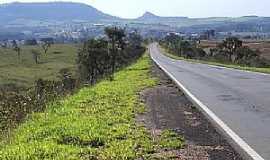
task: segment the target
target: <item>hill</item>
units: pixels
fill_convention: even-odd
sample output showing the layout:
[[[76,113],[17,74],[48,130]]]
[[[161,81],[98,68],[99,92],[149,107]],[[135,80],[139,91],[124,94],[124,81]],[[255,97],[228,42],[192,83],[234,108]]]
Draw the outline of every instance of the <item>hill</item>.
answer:
[[[156,22],[158,23],[163,22],[170,22],[175,21],[175,22],[179,21],[178,22],[188,19],[188,17],[164,17],[158,16],[150,12],[146,12],[140,17],[139,17],[136,19],[134,20],[138,21],[153,22],[151,23]]]
[[[0,5],[0,21],[5,22],[10,22],[18,20],[28,19],[32,20],[41,21],[49,20],[50,21],[60,21],[81,20],[85,20],[96,21],[106,19],[115,19],[116,17],[111,16],[102,12],[91,6],[84,4],[81,3],[63,2],[37,3],[22,3],[14,2],[16,3],[12,3],[4,4]]]
[[[221,32],[270,32],[270,17],[249,16],[237,17],[216,17],[200,18],[178,17],[164,17],[158,16],[150,12],[147,12],[138,18],[133,20],[134,21],[147,24],[157,24],[168,25],[168,26],[180,28],[181,31],[186,32],[198,32],[202,30],[209,29],[214,29]]]
[[[86,21],[91,23],[114,24],[124,25],[129,24],[136,24],[135,28],[145,28],[145,25],[151,25],[150,30],[154,27],[159,30],[175,30],[185,32],[199,32],[208,29],[214,29],[219,32],[270,32],[270,17],[247,16],[239,17],[214,17],[204,18],[174,17],[164,17],[156,15],[150,12],[146,12],[140,17],[133,19],[123,19],[106,14],[91,6],[82,3],[64,2],[29,3],[20,3],[16,2],[14,3],[9,3],[0,5],[0,27],[2,32],[4,32],[4,37],[10,37],[5,33],[12,32],[19,32],[18,34],[25,30],[34,30],[40,26],[47,29],[46,27],[52,25],[61,25],[69,24]],[[15,26],[15,31],[11,29]]]

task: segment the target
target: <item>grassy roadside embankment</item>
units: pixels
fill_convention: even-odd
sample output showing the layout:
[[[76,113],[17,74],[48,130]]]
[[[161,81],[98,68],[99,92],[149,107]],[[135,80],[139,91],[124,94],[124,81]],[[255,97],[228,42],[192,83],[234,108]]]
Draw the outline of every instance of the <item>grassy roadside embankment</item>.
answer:
[[[242,66],[235,64],[231,64],[233,63],[227,64],[218,62],[202,60],[190,59],[185,58],[183,57],[177,56],[171,53],[165,49],[163,48],[161,48],[162,53],[167,56],[171,58],[179,60],[183,60],[194,63],[199,63],[211,65],[217,66],[230,68],[235,69],[246,71],[250,71],[254,72],[265,73],[270,74],[270,68],[258,68],[254,67]]]
[[[146,159],[161,148],[170,148],[174,149],[183,147],[183,139],[168,131],[164,131],[158,140],[153,140],[148,130],[143,126],[136,125],[136,115],[144,111],[144,104],[139,103],[139,97],[138,93],[145,88],[153,86],[157,84],[157,80],[151,77],[149,73],[150,67],[150,58],[145,55],[134,64],[116,73],[114,81],[105,80],[92,87],[85,87],[80,92],[61,101],[49,105],[44,113],[33,113],[28,120],[15,130],[10,141],[0,145],[0,159],[5,160],[9,159],[16,160],[32,160],[47,159],[64,160],[73,159],[109,159],[107,160],[116,159],[134,159],[142,157]]]

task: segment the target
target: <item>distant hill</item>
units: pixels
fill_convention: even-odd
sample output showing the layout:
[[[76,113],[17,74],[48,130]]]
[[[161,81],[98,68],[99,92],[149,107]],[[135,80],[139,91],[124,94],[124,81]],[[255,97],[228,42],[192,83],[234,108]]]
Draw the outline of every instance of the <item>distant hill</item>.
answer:
[[[4,4],[0,5],[0,21],[11,22],[9,21],[14,21],[20,19],[28,19],[40,21],[49,20],[63,21],[74,20],[87,20],[96,21],[104,19],[117,19],[117,18],[104,13],[100,11],[95,8],[85,4],[80,3],[64,2],[37,3],[24,3],[14,2],[16,3],[12,3]]]
[[[138,21],[142,21],[155,22],[174,21],[180,21],[188,19],[187,17],[164,17],[158,16],[150,12],[145,12],[142,16],[136,19]]]
[[[154,24],[160,24],[167,25],[173,27],[181,28],[181,31],[197,32],[208,29],[214,29],[221,32],[270,32],[270,17],[249,16],[237,17],[219,17],[199,18],[177,17],[164,17],[158,16],[150,12],[147,12],[140,17],[133,20],[135,21],[143,23]]]
[[[215,17],[203,18],[173,17],[164,17],[156,15],[150,12],[146,12],[140,17],[133,19],[123,19],[106,14],[91,6],[82,3],[64,2],[29,3],[22,3],[16,2],[14,3],[0,4],[0,28],[5,26],[4,34],[7,30],[12,33],[12,27],[8,26],[16,26],[16,31],[25,30],[30,30],[23,27],[31,27],[44,26],[52,24],[57,24],[57,22],[71,22],[69,21],[78,22],[82,21],[99,22],[106,24],[111,24],[115,23],[125,25],[131,23],[137,27],[144,27],[144,25],[151,25],[158,24],[154,27],[158,29],[169,29],[171,28],[176,30],[180,28],[183,31],[191,31],[189,32],[199,31],[207,29],[213,29],[222,32],[270,32],[270,17],[247,16],[234,18],[232,17]]]

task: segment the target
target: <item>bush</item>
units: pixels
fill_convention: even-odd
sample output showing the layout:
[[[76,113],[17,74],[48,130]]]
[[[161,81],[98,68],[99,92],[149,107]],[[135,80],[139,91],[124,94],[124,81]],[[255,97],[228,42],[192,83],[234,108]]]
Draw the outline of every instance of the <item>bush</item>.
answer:
[[[23,121],[26,116],[30,113],[39,111],[43,111],[45,108],[47,103],[55,100],[60,97],[73,92],[78,87],[77,82],[74,78],[66,75],[62,77],[62,80],[58,81],[52,81],[44,80],[40,79],[36,81],[34,88],[28,89],[16,88],[16,86],[6,88],[2,88],[0,92],[0,131],[5,132],[11,128],[15,127],[19,123]]]

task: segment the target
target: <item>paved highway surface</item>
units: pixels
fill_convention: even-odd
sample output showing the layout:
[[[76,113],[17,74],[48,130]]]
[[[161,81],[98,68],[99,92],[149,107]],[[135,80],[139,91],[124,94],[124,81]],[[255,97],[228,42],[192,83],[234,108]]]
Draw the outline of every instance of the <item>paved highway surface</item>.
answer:
[[[165,69],[191,93],[201,102],[206,106],[220,119],[235,133],[265,160],[270,160],[270,75],[243,71],[213,66],[210,65],[193,63],[179,60],[174,60],[163,55],[157,45],[155,43],[149,46],[151,56],[159,65]]]

